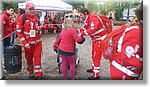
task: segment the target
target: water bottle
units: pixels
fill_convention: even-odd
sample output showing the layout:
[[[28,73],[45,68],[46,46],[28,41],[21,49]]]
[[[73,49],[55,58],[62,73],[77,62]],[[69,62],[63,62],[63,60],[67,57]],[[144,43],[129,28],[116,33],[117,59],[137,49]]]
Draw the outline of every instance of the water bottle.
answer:
[[[113,57],[113,38],[111,36],[108,42],[109,46],[107,48],[104,53],[105,57],[107,57],[110,61]]]
[[[113,38],[111,36],[109,40],[109,45],[112,46],[113,44]]]

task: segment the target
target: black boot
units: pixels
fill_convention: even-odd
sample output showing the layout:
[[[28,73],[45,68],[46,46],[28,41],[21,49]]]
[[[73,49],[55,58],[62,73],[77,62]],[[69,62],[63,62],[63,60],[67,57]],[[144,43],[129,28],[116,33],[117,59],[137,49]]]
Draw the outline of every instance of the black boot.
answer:
[[[91,69],[87,69],[88,74],[89,73],[93,73],[93,70]]]
[[[100,78],[101,77],[97,77],[95,78],[91,76],[91,77],[88,78],[88,80],[99,80]]]
[[[43,78],[44,77],[36,76],[35,75],[34,80],[42,80]]]

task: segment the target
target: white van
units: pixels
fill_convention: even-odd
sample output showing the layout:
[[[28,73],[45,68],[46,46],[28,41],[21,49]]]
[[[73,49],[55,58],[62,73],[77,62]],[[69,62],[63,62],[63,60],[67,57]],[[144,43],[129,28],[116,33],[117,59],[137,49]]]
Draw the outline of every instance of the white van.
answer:
[[[136,17],[135,12],[136,8],[133,8],[129,9],[129,21],[134,21],[132,20]],[[127,19],[128,9],[126,9],[121,13],[123,14],[123,18],[122,18],[125,22]]]

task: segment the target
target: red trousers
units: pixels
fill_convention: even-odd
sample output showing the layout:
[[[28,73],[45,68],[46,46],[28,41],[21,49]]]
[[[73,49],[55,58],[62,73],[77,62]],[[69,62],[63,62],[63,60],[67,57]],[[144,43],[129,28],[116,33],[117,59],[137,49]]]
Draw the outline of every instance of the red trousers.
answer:
[[[62,54],[60,55],[62,58],[62,67],[63,79],[67,80],[65,79],[67,79],[67,75],[68,71],[67,73],[68,69],[68,64],[70,67],[70,76],[73,81],[76,77],[76,67],[75,69],[76,63],[76,56],[74,55],[70,56],[66,56]]]
[[[92,68],[94,72],[92,73],[92,77],[95,77],[93,78],[98,77],[99,77],[100,63],[100,61],[102,57],[102,51],[100,49],[100,42],[102,41],[94,41],[92,44],[92,58],[94,66],[93,64]]]
[[[35,76],[42,76],[43,72],[42,74],[41,66],[41,62],[42,50],[42,42],[39,42],[35,44],[30,44],[30,48],[29,49],[25,48],[24,47],[25,52],[25,56],[27,61],[27,67],[28,65],[27,69],[30,74],[33,74],[34,72]]]
[[[43,30],[45,30],[43,31],[48,30],[48,25],[44,25]]]
[[[139,78],[140,77],[133,77],[126,74],[115,67],[111,64],[110,67],[110,71],[111,79],[114,80],[135,80]],[[135,72],[138,73],[138,72],[139,71]]]

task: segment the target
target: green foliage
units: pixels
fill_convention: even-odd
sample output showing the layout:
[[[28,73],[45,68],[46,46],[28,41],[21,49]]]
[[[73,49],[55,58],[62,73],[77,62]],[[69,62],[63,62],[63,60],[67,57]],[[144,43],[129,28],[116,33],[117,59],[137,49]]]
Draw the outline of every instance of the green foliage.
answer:
[[[84,4],[83,0],[61,0],[73,6],[73,9],[77,9],[81,7],[79,6],[84,6]]]
[[[99,7],[93,3],[88,3],[88,7],[86,7],[90,10],[88,11],[95,12],[93,11],[98,11],[100,9],[96,9]]]
[[[115,11],[115,15],[117,21],[118,20],[122,17],[122,14],[123,10],[129,8],[130,4],[132,6],[130,8],[136,7],[139,3],[139,0],[134,0],[134,2],[132,2],[129,0],[93,0],[93,1],[88,3],[88,8],[90,11],[94,11],[99,12],[103,15],[107,15],[109,12],[114,11]]]
[[[14,7],[14,10],[17,11],[18,5],[19,4],[15,1],[5,0],[7,1],[2,1],[2,7],[4,11],[7,6],[11,6]]]
[[[122,17],[122,14],[123,10],[129,8],[129,3],[131,6],[131,8],[134,8],[138,6],[139,2],[139,0],[134,0],[134,3],[129,0],[61,0],[73,6],[74,9],[78,9],[80,6],[84,6],[86,4],[84,3],[88,3],[87,4],[89,11],[93,12],[97,12],[102,14],[103,15],[107,15],[109,12],[114,11],[115,11],[115,16],[117,21],[118,20]],[[16,1],[18,0],[2,0],[2,4],[5,9],[7,5],[8,6],[13,6],[15,10],[16,11],[17,11],[18,5]],[[84,2],[87,1],[88,1],[88,2]]]

